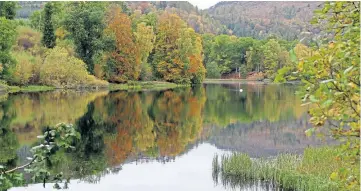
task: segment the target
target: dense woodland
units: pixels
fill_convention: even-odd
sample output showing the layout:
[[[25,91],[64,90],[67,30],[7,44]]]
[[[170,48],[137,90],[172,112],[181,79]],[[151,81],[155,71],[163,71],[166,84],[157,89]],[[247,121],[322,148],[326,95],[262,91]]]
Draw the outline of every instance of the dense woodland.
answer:
[[[1,7],[3,38],[1,43],[6,47],[2,50],[1,80],[9,85],[25,86],[30,85],[43,85],[59,87],[107,86],[108,82],[113,83],[126,83],[132,81],[165,81],[180,84],[200,83],[206,78],[246,78],[260,80],[267,78],[281,83],[296,78],[285,78],[296,65],[298,61],[308,50],[309,41],[303,44],[295,40],[291,41],[285,40],[280,36],[269,33],[266,38],[260,39],[257,36],[238,34],[239,37],[232,35],[232,31],[208,13],[215,7],[209,10],[200,10],[187,2],[39,2],[2,2]],[[223,6],[222,3],[216,6]]]

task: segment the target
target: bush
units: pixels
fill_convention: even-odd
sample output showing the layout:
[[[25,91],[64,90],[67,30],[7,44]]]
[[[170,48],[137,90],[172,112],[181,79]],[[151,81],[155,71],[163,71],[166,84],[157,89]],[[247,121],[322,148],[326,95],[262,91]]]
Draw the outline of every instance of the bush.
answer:
[[[107,82],[96,79],[95,77],[88,74],[87,69],[85,63],[81,60],[70,55],[68,51],[64,48],[60,47],[56,47],[50,50],[45,58],[43,63],[40,69],[40,83],[45,85],[49,85],[57,87],[66,87],[70,88],[72,87],[95,86],[107,86],[108,84]]]
[[[38,82],[39,78],[39,68],[41,60],[39,56],[34,56],[27,52],[21,51],[23,52],[13,52],[12,54],[16,61],[16,64],[14,68],[13,68],[9,71],[10,73],[8,81],[10,84],[19,85],[27,85],[30,83],[34,83]]]
[[[140,80],[145,81],[149,81],[153,79],[153,74],[152,69],[148,63],[142,63],[141,65]]]
[[[27,51],[31,53],[33,55],[37,55],[42,54],[45,50],[45,48],[41,46],[41,33],[38,32],[30,28],[30,27],[21,26],[17,28],[18,35],[16,39],[16,45],[14,48],[15,51]]]

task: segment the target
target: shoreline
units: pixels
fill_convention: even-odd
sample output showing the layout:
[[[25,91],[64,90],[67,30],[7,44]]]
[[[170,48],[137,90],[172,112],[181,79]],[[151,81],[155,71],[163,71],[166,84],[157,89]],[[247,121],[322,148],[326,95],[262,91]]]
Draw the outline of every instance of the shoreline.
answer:
[[[38,85],[22,86],[10,86],[0,85],[0,93],[4,94],[5,93],[23,93],[40,92],[44,92],[58,90],[98,90],[119,91],[157,91],[185,87],[190,87],[194,84],[177,84],[169,82],[157,81],[137,81],[135,82],[130,82],[122,84],[109,83],[109,86],[89,86],[67,87],[59,87]],[[256,80],[238,79],[206,79],[200,84],[219,84],[226,83],[231,84],[238,83],[247,84],[245,83],[266,84],[300,84],[300,81],[293,81],[282,83],[277,83],[265,81]]]
[[[240,83],[244,84],[248,83],[263,84],[299,84],[302,82],[300,81],[289,81],[282,83],[277,83],[273,82],[270,80],[265,81],[263,80],[259,80],[241,79],[206,79],[201,83],[206,84],[213,84],[230,83],[228,84],[236,83]]]
[[[62,87],[46,86],[40,85],[18,86],[14,86],[0,85],[0,94],[22,93],[39,92],[44,92],[58,90],[97,90],[120,91],[124,90],[128,91],[132,91],[155,90],[163,90],[176,88],[183,87],[191,87],[191,84],[177,84],[168,82],[156,81],[146,81],[142,82],[130,82],[123,84],[117,84],[111,83],[107,86],[89,86],[67,87]]]

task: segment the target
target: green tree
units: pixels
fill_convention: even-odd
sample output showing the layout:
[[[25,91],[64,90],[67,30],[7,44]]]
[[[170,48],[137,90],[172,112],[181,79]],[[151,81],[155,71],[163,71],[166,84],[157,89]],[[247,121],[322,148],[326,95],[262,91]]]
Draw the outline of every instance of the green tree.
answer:
[[[44,19],[43,11],[39,10],[38,10],[36,11],[35,11],[31,14],[29,20],[30,18],[30,26],[35,29],[39,31],[43,31],[44,27],[44,22],[41,21]]]
[[[259,72],[263,71],[264,67],[264,63],[263,65],[264,59],[264,53],[262,49],[263,43],[260,41],[255,41],[253,44],[253,46],[249,48],[249,49],[246,53],[246,60],[247,70],[250,71],[254,71]]]
[[[270,39],[263,47],[264,59],[264,63],[265,73],[267,78],[274,79],[277,73],[277,70],[283,68],[281,67],[288,66],[290,63],[290,59],[289,54],[286,50],[282,48],[278,42],[274,39]]]
[[[48,48],[52,48],[55,46],[56,42],[56,38],[54,32],[54,28],[52,20],[53,11],[53,7],[51,2],[47,2],[44,9],[45,13],[44,18],[44,25],[42,41],[43,45]]]
[[[11,56],[10,52],[12,45],[13,45],[16,38],[16,26],[14,22],[10,20],[8,20],[4,17],[0,17],[0,70],[2,75],[1,78],[6,80],[6,79],[10,78],[11,70],[15,70],[15,61]]]
[[[211,63],[207,63],[206,67],[207,73],[207,78],[219,78],[221,77],[220,68],[219,70],[218,66],[216,62],[209,62]]]
[[[17,2],[1,1],[0,4],[0,17],[6,17],[4,18],[9,19],[11,20],[15,18],[16,14],[16,12]]]
[[[94,55],[101,50],[107,48],[104,45],[104,36],[103,32],[106,26],[104,20],[104,16],[106,4],[102,2],[71,2],[68,6],[68,12],[64,20],[64,24],[66,29],[71,35],[74,41],[75,47],[76,52],[81,59],[87,64],[87,69],[92,75],[94,72]]]

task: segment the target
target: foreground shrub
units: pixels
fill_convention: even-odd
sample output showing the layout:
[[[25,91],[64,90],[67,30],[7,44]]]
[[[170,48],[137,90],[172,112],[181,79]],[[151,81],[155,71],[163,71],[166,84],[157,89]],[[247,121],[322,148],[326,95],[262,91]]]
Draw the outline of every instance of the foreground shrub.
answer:
[[[68,87],[68,88],[72,87],[95,86],[106,86],[109,84],[105,81],[97,80],[95,77],[88,74],[87,69],[85,63],[81,60],[70,55],[66,49],[60,47],[56,47],[53,49],[49,50],[40,69],[40,83],[44,85],[49,85],[59,87]]]

